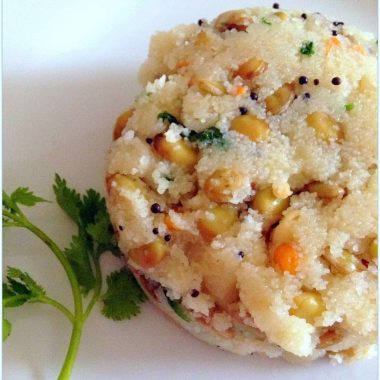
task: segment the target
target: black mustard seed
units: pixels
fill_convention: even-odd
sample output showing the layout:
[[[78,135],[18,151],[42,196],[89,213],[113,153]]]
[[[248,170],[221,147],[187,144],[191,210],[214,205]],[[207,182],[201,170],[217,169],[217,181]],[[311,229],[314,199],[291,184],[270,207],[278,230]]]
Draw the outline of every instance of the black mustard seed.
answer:
[[[332,78],[331,83],[334,85],[340,85],[341,83],[341,78],[337,77],[333,77],[335,78]]]
[[[199,297],[197,296],[201,293],[196,289],[192,289],[191,293],[191,297],[195,297],[193,298]]]
[[[154,229],[153,227],[152,233],[156,235],[158,235],[159,231],[159,230],[156,226]]]
[[[278,3],[274,3],[273,6],[274,9],[279,9],[280,7],[280,5]]]
[[[171,240],[171,235],[169,234],[167,234],[164,236],[164,240],[168,242]]]
[[[153,139],[151,138],[146,138],[145,142],[146,140],[146,143],[150,144],[149,145],[153,143]]]
[[[319,85],[320,82],[319,79],[314,79],[313,83],[315,84],[313,85],[317,85],[315,86]]]
[[[300,76],[299,79],[299,81],[298,79],[300,85],[304,85],[308,83],[308,78],[305,76]]]
[[[248,113],[248,109],[245,107],[239,107],[239,112],[240,110],[241,115],[244,115]]]
[[[302,13],[301,15],[301,19],[302,17],[305,21],[307,18],[307,14],[306,13]]]
[[[161,211],[161,206],[157,203],[155,203],[151,205],[151,212],[157,214],[155,213],[160,213]]]
[[[250,94],[250,98],[255,101],[259,100],[258,99],[258,94],[254,92],[251,92]]]

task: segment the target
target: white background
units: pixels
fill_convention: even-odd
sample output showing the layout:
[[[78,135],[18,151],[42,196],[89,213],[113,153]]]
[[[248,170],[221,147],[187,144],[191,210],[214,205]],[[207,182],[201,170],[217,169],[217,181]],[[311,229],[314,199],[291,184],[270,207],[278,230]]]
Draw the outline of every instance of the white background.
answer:
[[[265,4],[271,7],[272,1],[247,0],[243,1],[199,0],[184,1],[164,0],[95,1],[3,0],[3,17],[4,80],[3,87],[3,183],[8,192],[21,185],[29,186],[42,196],[54,200],[51,187],[55,171],[65,177],[71,185],[82,191],[90,187],[103,190],[104,157],[110,142],[115,117],[131,103],[140,90],[136,77],[138,68],[146,56],[150,36],[156,31],[170,28],[180,23],[196,22],[200,18],[212,18],[224,10]],[[115,322],[105,319],[96,307],[88,321],[74,372],[73,379],[262,379],[308,380],[337,379],[353,380],[360,379],[372,380],[376,378],[376,359],[348,366],[331,366],[324,360],[307,367],[298,367],[279,360],[270,360],[258,356],[239,357],[205,345],[178,328],[147,303],[140,316],[128,322]],[[3,379],[55,379],[63,361],[70,334],[70,325],[58,312],[42,305],[27,305],[19,309],[7,310],[7,317],[13,322],[13,333],[3,347]],[[71,296],[65,275],[52,255],[41,243],[24,231],[6,230],[3,236],[4,265],[14,265],[26,270],[47,287],[49,294],[70,305]],[[281,1],[281,6],[318,11],[376,33],[377,29],[376,0],[334,0],[304,1]],[[75,231],[61,211],[53,204],[44,204],[30,211],[33,220],[64,246]],[[118,263],[106,257],[103,263],[108,268]]]

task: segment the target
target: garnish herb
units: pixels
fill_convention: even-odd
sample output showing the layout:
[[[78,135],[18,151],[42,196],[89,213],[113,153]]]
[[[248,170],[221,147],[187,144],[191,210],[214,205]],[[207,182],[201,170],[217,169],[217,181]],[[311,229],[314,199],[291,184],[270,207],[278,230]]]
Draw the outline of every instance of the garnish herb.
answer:
[[[261,17],[261,23],[268,25],[272,25],[272,23],[265,17]]]
[[[353,103],[349,103],[345,105],[345,107],[346,111],[350,112],[349,111],[353,110],[354,106],[354,105]]]
[[[315,55],[314,45],[315,44],[311,41],[307,41],[303,43],[300,49],[300,53],[307,56],[312,56],[314,53]]]
[[[177,120],[177,118],[168,112],[166,111],[165,111],[158,114],[157,118],[162,120],[164,122],[168,122],[169,124],[174,123],[180,125],[182,124]]]
[[[178,316],[182,319],[187,322],[191,322],[191,320],[190,316],[188,316],[181,305],[179,301],[172,300],[167,296],[165,290],[164,292],[165,296],[169,305]]]
[[[140,303],[147,299],[130,272],[126,268],[111,274],[107,277],[108,290],[102,297],[102,274],[99,261],[101,254],[108,250],[117,256],[121,255],[116,243],[107,211],[104,198],[98,193],[91,189],[82,196],[73,189],[68,187],[65,180],[56,175],[53,188],[57,202],[78,227],[78,233],[74,235],[68,248],[62,249],[44,232],[29,220],[22,210],[22,206],[30,207],[47,200],[37,196],[26,187],[20,187],[10,194],[3,192],[3,226],[25,228],[45,243],[56,257],[63,267],[71,287],[74,304],[74,311],[70,310],[60,302],[48,296],[43,287],[34,280],[28,273],[16,268],[8,267],[6,281],[3,285],[3,310],[9,307],[17,307],[27,303],[41,303],[49,305],[63,313],[72,324],[72,333],[66,357],[58,378],[62,380],[70,378],[79,347],[84,324],[97,301],[102,299],[104,303],[102,312],[106,317],[116,320],[128,319],[140,312]],[[3,318],[3,341],[10,335],[12,326],[8,320]],[[91,295],[90,300],[85,304],[86,297]]]
[[[146,296],[139,286],[136,280],[130,271],[124,268],[119,271],[114,272],[107,277],[107,282],[108,288],[103,297],[103,301],[104,305],[102,311],[105,316],[111,319],[119,321],[121,320],[128,319],[139,314],[140,312],[140,304],[146,300]]]
[[[191,131],[188,137],[189,141],[191,142],[195,142],[202,146],[206,146],[215,145],[225,148],[227,145],[227,143],[222,132],[217,128],[215,127],[211,127],[201,132],[199,132]]]
[[[190,133],[182,134],[181,135],[188,138],[190,142],[196,143],[204,147],[212,145],[216,145],[223,148],[227,147],[227,143],[222,133],[217,127],[211,127],[201,132],[191,131]],[[173,115],[166,111],[165,111],[158,114],[157,118],[169,123],[174,123],[179,125],[183,125]]]

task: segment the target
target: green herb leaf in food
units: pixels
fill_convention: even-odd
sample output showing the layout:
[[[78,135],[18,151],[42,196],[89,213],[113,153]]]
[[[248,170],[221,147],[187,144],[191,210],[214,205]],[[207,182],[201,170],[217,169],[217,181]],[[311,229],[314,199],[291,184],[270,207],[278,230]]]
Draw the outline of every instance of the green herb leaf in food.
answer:
[[[305,41],[307,42],[303,42],[303,43],[299,51],[300,51],[300,53],[307,56],[311,56],[314,54],[315,54],[314,46],[314,42],[312,41]]]
[[[217,128],[215,127],[210,127],[203,131],[199,132],[191,131],[188,137],[189,141],[192,142],[198,143],[199,145],[204,147],[212,145],[216,145],[220,147],[226,147],[227,143],[222,132]]]
[[[181,124],[174,115],[173,115],[166,111],[165,111],[158,114],[157,118],[163,120],[161,121],[166,122],[170,124],[173,123],[180,125]]]
[[[265,17],[261,17],[261,23],[268,25],[272,25],[272,23]]]
[[[102,311],[104,315],[108,318],[119,321],[124,319],[128,319],[140,313],[140,304],[146,300],[146,295],[141,289],[136,280],[130,271],[125,268],[118,271],[116,271],[110,274],[107,278],[107,284],[108,288],[103,297],[103,301],[104,305]]]
[[[345,105],[346,112],[347,110],[348,112],[354,109],[354,103],[349,103]]]
[[[166,298],[169,305],[178,316],[182,319],[187,322],[191,322],[191,319],[189,315],[187,315],[179,301],[171,300],[166,294],[166,292],[164,292]]]

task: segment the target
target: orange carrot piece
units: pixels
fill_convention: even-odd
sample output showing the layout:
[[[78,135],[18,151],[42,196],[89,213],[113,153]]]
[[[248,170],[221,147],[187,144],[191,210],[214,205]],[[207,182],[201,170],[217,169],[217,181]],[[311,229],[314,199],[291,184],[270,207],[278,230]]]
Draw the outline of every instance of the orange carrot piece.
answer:
[[[298,252],[290,245],[285,243],[277,247],[274,252],[273,259],[274,262],[282,272],[288,272],[293,275],[296,273],[299,262]]]

